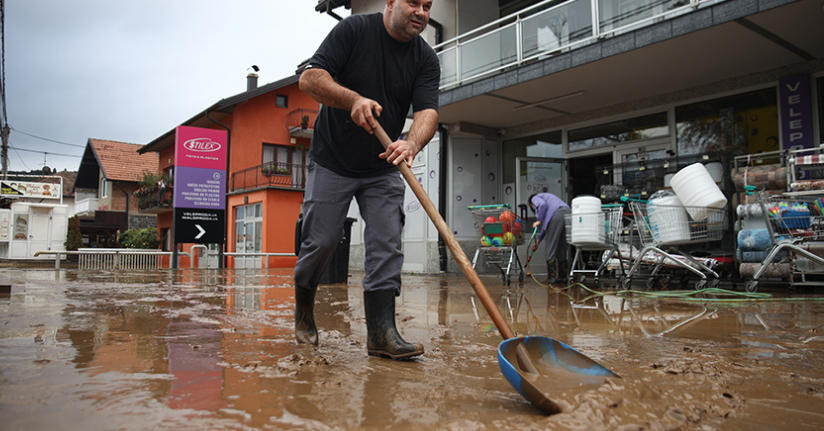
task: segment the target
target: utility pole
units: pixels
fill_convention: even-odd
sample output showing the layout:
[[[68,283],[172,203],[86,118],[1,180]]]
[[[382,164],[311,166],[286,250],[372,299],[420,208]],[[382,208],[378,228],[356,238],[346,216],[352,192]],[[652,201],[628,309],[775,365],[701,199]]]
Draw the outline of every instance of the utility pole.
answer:
[[[2,129],[0,129],[0,138],[2,138],[2,147],[0,150],[0,157],[2,160],[2,179],[7,181],[8,169],[8,150],[9,146],[8,141],[10,130],[8,124],[3,124]]]
[[[0,159],[2,159],[2,179],[7,181],[8,169],[8,150],[9,146],[8,142],[10,131],[7,114],[6,105],[5,68],[5,4],[4,0],[0,0],[0,103],[2,110],[2,115],[0,118],[0,137],[2,140],[2,147],[0,150]]]

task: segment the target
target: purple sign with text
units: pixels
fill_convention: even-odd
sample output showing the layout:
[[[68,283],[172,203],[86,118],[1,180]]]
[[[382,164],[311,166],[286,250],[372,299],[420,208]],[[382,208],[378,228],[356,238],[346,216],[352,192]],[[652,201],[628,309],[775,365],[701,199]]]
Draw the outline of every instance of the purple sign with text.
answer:
[[[215,170],[185,167],[177,167],[175,173],[176,178],[174,190],[174,207],[179,208],[208,209],[225,209],[225,194],[226,180],[225,170]]]
[[[786,149],[813,148],[813,138],[811,98],[808,74],[781,78],[779,85],[779,113],[781,132],[781,149]]]
[[[226,166],[228,143],[228,135],[226,131],[184,126],[179,126],[176,130],[175,142],[174,195],[173,199],[174,213],[173,227],[175,243],[221,243],[225,240]]]

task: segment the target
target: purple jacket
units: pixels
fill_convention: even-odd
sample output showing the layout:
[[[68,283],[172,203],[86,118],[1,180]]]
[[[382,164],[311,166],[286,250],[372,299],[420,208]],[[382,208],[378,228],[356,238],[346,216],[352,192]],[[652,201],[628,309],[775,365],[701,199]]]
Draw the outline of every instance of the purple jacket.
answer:
[[[548,193],[540,193],[533,197],[532,202],[535,208],[535,213],[537,218],[541,223],[542,228],[537,240],[542,241],[546,234],[546,230],[553,216],[558,209],[563,207],[570,208],[567,204],[555,195]]]

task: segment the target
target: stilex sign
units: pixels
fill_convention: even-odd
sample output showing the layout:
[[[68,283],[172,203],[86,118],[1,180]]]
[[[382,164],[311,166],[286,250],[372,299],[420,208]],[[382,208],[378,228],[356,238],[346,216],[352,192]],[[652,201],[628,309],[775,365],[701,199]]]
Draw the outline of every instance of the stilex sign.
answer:
[[[174,239],[176,243],[223,243],[225,238],[225,211],[227,131],[180,126],[176,130],[174,190],[173,204],[174,208]]]

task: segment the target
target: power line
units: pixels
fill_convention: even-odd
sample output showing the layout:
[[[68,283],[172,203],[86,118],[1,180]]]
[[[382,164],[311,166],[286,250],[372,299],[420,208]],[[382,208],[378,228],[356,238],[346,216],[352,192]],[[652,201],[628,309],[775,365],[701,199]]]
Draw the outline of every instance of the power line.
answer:
[[[38,139],[64,145],[76,147],[85,149],[86,145],[82,145],[69,143],[56,140],[42,137],[18,130],[12,127],[9,128],[15,132],[20,133],[24,135]]]
[[[69,157],[81,158],[83,157],[78,155],[64,154],[43,151],[33,150],[23,148],[11,147],[12,146],[8,147],[17,151],[24,151],[38,153],[48,155],[62,156]]]
[[[22,156],[21,156],[19,152],[15,151],[16,156],[17,155],[21,162],[24,166],[26,170],[31,170],[25,162],[25,161]]]

